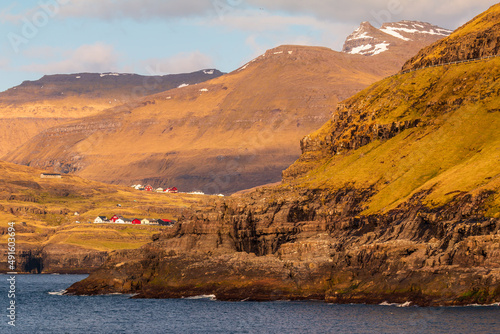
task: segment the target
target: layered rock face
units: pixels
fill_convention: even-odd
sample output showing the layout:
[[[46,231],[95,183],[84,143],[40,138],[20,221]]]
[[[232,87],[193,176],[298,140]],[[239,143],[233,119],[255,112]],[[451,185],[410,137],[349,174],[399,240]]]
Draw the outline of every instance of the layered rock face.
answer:
[[[46,246],[33,247],[29,245],[19,245],[16,250],[16,272],[21,273],[39,274],[42,273],[47,274],[51,273],[70,274],[85,274],[94,271],[104,264],[108,256],[108,252],[104,251],[98,251],[70,245],[59,245],[55,244]],[[0,272],[9,272],[7,261],[6,250],[0,256],[1,259],[0,266]]]
[[[418,118],[410,120],[392,122],[387,124],[378,124],[375,116],[371,111],[359,109],[355,106],[347,106],[343,104],[338,107],[331,120],[322,128],[332,129],[328,133],[317,136],[311,135],[306,136],[300,141],[302,154],[296,162],[282,173],[283,180],[292,180],[307,173],[311,170],[319,166],[319,164],[330,157],[346,153],[355,150],[376,140],[386,140],[392,138],[403,131],[409,129],[416,127],[422,121]]]
[[[185,218],[177,229],[156,236],[154,242],[140,250],[115,253],[107,264],[85,280],[74,285],[69,289],[69,293],[86,294],[119,292],[126,293],[139,293],[138,297],[177,297],[215,293],[218,299],[234,300],[319,299],[334,302],[401,302],[410,301],[422,305],[485,303],[497,301],[500,295],[500,220],[483,217],[484,206],[491,194],[484,193],[475,197],[459,195],[448,205],[433,209],[426,208],[420,201],[423,194],[416,195],[409,202],[386,214],[365,216],[359,215],[363,203],[373,190],[340,189],[335,192],[285,188],[267,188],[237,199],[217,201],[212,211],[195,213]]]

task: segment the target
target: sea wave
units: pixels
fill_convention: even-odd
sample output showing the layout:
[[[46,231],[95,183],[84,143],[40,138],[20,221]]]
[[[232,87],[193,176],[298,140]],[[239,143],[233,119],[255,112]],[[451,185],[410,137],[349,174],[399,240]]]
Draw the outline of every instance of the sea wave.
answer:
[[[213,294],[209,294],[211,295],[200,295],[196,296],[186,297],[183,299],[188,299],[192,300],[203,299],[216,300],[216,296]]]
[[[62,290],[58,291],[52,291],[47,293],[51,295],[56,295],[60,296],[65,294],[68,291],[66,290]]]
[[[378,305],[383,306],[388,306],[403,307],[407,307],[411,306],[412,301],[407,301],[403,303],[389,303],[385,301],[381,303]]]
[[[495,302],[497,303],[487,304],[471,304],[465,306],[467,307],[490,307],[494,306],[498,307],[500,306],[500,302]]]

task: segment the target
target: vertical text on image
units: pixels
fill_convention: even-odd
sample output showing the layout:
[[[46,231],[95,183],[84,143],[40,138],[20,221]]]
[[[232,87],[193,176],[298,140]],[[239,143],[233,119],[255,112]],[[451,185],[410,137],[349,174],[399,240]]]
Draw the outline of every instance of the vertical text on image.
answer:
[[[15,222],[8,222],[7,256],[7,260],[9,271],[7,274],[9,275],[7,279],[8,285],[8,296],[9,303],[7,309],[8,326],[15,326],[16,316],[16,273],[16,243]]]

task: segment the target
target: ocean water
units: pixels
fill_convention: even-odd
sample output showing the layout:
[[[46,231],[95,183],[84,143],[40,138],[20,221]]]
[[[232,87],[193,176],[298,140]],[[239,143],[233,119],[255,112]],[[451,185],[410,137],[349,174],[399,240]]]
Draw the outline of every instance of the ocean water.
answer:
[[[500,333],[500,306],[426,308],[396,305],[337,305],[318,302],[224,302],[213,300],[212,296],[204,296],[199,298],[158,300],[154,299],[132,299],[127,295],[89,296],[64,296],[61,292],[74,282],[83,279],[86,275],[16,275],[16,327],[8,326],[7,308],[9,304],[7,275],[0,275],[0,302],[2,313],[0,333],[269,333],[476,333]]]

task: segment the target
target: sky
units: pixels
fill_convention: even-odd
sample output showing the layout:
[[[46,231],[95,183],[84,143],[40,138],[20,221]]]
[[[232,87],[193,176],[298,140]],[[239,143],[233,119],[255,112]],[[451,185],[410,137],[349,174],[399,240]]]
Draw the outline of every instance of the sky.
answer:
[[[285,44],[324,46],[340,51],[346,37],[364,21],[368,21],[378,28],[382,23],[404,20],[419,20],[453,30],[498,2],[491,0],[352,0],[347,1],[303,0],[81,0],[39,0],[7,1],[3,0],[0,10],[0,92],[28,80],[35,80],[47,74],[91,72],[107,72],[136,73],[146,75],[160,75],[191,72],[203,69],[216,68],[224,72],[230,72],[269,49]]]

